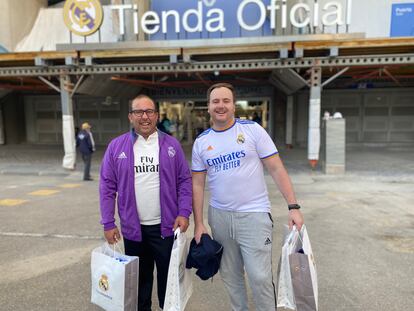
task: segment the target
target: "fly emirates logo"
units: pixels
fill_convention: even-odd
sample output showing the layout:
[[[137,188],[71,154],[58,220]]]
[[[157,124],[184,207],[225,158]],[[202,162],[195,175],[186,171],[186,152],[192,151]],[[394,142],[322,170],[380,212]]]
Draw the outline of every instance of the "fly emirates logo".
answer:
[[[237,167],[240,167],[241,161],[240,159],[245,158],[246,154],[244,150],[240,150],[242,151],[233,152],[228,154],[222,155],[217,156],[219,157],[211,158],[207,159],[207,163],[209,167],[213,167],[214,171],[214,172],[218,172],[233,169]]]

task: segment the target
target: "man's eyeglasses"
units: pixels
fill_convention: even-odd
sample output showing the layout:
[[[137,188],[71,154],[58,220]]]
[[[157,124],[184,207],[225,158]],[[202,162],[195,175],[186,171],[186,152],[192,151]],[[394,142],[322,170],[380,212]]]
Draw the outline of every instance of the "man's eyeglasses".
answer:
[[[130,113],[137,117],[141,117],[145,114],[144,113],[148,116],[146,117],[153,117],[155,115],[156,111],[157,110],[152,109],[148,109],[146,110],[134,110],[130,111]]]

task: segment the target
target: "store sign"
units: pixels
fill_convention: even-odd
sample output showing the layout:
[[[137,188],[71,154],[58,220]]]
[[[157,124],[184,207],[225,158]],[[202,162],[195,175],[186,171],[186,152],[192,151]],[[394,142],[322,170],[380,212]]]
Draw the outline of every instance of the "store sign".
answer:
[[[414,36],[414,3],[406,3],[404,4],[393,4],[392,7],[391,26],[391,30],[390,37]]]
[[[64,21],[69,30],[74,33],[81,36],[87,36],[92,34],[96,32],[100,27],[102,23],[103,19],[103,10],[99,0],[67,0],[64,5],[63,12]]]
[[[150,39],[180,39],[257,36],[270,35],[276,30],[280,29],[284,30],[291,26],[298,28],[325,26],[326,27],[339,25],[350,24],[352,0],[346,0],[344,5],[338,1],[330,1],[321,6],[318,2],[304,3],[299,0],[292,5],[287,6],[287,0],[169,0],[151,0],[152,9],[141,14],[137,5],[128,4],[108,6],[111,10],[117,12],[119,16],[119,32],[122,36],[125,32],[125,13],[132,11],[133,21],[132,26],[134,34],[144,33],[150,35]],[[67,0],[65,6],[71,6],[71,29],[93,25],[94,19],[89,12],[90,8],[86,3],[95,2],[95,0]],[[77,9],[73,11],[75,5]]]
[[[134,10],[134,31],[137,35],[141,31],[150,35],[156,35],[161,39],[166,37],[177,38],[178,34],[185,32],[187,34],[186,38],[198,38],[225,37],[237,37],[256,35],[269,35],[278,28],[285,29],[290,25],[301,29],[310,26],[331,26],[349,24],[351,20],[351,10],[352,0],[348,0],[345,8],[339,1],[331,1],[326,3],[321,7],[317,1],[310,4],[299,2],[288,8],[287,0],[228,0],[224,1],[216,0],[152,0],[152,11],[145,12],[139,21],[137,7],[132,5],[117,6],[120,16],[124,15],[124,10]],[[123,20],[121,20],[119,29],[122,34],[124,30]],[[280,13],[281,19],[275,18]]]

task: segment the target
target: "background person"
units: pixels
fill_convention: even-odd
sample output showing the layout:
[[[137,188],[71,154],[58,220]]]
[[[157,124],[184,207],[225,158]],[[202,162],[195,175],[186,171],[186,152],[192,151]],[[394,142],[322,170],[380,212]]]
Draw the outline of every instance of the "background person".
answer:
[[[158,113],[153,100],[146,96],[142,95],[137,97],[132,101],[128,117],[132,127],[131,131],[120,136],[111,141],[105,154],[101,167],[100,190],[100,208],[105,237],[110,245],[120,240],[120,234],[114,220],[115,205],[117,205],[126,254],[139,257],[139,278],[138,311],[151,311],[154,263],[157,269],[157,291],[160,309],[164,304],[169,263],[173,241],[173,232],[178,226],[183,233],[187,230],[192,207],[191,199],[192,195],[190,171],[183,151],[179,143],[175,138],[157,130]]]
[[[91,165],[92,154],[95,150],[95,145],[93,137],[91,130],[91,125],[86,122],[81,125],[82,130],[77,133],[76,140],[76,145],[79,149],[82,156],[82,159],[84,163],[84,168],[83,181],[91,181],[93,180],[90,175],[90,171]]]
[[[171,130],[171,122],[166,115],[167,114],[163,114],[161,119],[157,126],[159,130],[160,130],[165,133],[169,135],[172,135]]]

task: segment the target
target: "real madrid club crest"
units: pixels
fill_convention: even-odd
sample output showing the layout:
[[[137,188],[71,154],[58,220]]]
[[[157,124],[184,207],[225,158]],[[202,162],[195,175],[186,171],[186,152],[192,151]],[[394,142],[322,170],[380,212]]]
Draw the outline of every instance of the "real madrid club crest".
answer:
[[[102,23],[103,19],[103,10],[99,0],[66,0],[65,4],[63,9],[64,21],[69,30],[74,33],[81,36],[86,36],[90,35],[94,33],[98,30]]]
[[[104,274],[102,274],[99,280],[99,284],[98,282],[99,288],[103,291],[107,291],[109,288],[109,284],[108,277]]]
[[[244,135],[241,133],[239,135],[238,133],[237,139],[237,143],[239,144],[243,144],[245,141]]]
[[[176,152],[173,146],[169,146],[168,149],[168,153],[169,157],[174,157],[176,153]]]

